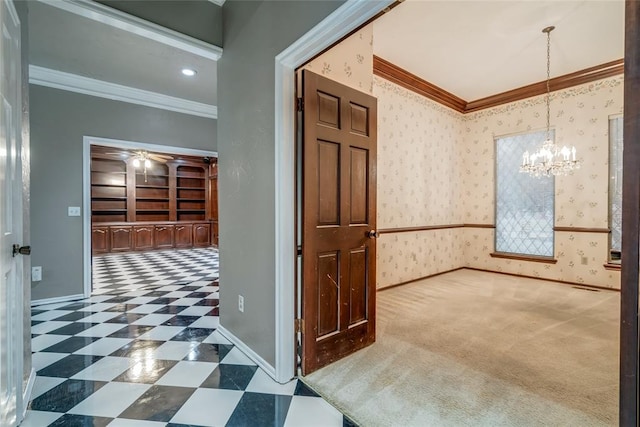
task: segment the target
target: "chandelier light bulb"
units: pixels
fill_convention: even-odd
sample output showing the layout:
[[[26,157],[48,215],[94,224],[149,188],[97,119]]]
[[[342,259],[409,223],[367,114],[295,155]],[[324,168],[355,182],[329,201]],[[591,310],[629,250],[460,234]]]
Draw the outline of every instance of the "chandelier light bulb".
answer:
[[[133,166],[136,168],[140,167],[141,164],[139,158],[138,160],[137,158],[133,160]]]
[[[145,160],[144,164],[145,168],[150,168],[151,166],[151,161],[149,159],[145,159]]]

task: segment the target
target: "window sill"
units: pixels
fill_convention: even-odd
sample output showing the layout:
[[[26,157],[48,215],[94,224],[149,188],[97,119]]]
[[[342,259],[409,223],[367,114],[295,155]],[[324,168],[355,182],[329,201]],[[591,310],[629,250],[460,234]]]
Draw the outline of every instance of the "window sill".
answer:
[[[489,255],[494,258],[499,258],[526,261],[543,263],[554,264],[558,263],[556,258],[550,257],[541,256],[527,255],[514,254],[508,253],[494,252]]]
[[[621,270],[621,263],[608,262],[604,264],[604,267],[606,270],[619,271]]]

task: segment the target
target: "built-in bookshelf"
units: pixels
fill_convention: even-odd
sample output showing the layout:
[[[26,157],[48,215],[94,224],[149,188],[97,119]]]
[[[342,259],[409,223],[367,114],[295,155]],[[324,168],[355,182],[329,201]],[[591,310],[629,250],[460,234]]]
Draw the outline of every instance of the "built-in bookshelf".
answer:
[[[94,254],[117,251],[154,249],[172,247],[204,246],[217,243],[217,188],[212,190],[210,173],[211,169],[211,159],[187,156],[173,156],[165,161],[153,161],[144,171],[144,165],[135,168],[132,156],[124,150],[109,147],[91,146],[91,213]],[[212,210],[212,194],[215,199],[216,207]]]

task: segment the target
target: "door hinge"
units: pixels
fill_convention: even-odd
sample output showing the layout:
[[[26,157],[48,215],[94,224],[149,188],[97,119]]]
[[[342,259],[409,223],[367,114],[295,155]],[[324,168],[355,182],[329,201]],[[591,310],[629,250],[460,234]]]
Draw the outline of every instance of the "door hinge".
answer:
[[[297,256],[301,256],[303,255],[303,251],[302,246],[298,246],[297,249]]]
[[[297,98],[296,106],[296,110],[299,112],[303,111],[304,107],[304,102],[303,98]]]
[[[295,332],[298,333],[302,333],[304,328],[304,320],[302,319],[295,319],[294,322]]]

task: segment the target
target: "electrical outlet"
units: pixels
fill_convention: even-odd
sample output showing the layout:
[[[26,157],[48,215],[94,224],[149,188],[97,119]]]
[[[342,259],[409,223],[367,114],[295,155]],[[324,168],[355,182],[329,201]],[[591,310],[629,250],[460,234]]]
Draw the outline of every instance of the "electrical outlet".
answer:
[[[34,282],[41,281],[42,279],[42,267],[40,266],[36,266],[32,267],[32,281]]]
[[[588,265],[588,257],[582,257],[581,261],[582,265]]]
[[[244,312],[244,297],[241,295],[239,295],[238,298],[238,309],[240,312]]]
[[[68,216],[81,216],[81,208],[79,207],[75,207],[71,206],[69,207],[68,208]]]

